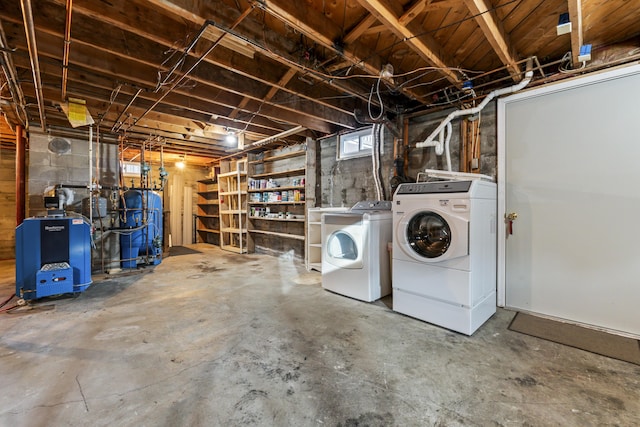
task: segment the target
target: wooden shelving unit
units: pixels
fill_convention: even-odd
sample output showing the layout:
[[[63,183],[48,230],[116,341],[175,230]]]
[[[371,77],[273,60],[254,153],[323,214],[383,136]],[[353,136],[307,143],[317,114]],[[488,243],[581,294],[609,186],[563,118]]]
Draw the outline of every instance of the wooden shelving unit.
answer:
[[[248,161],[249,183],[249,218],[249,237],[251,249],[274,253],[293,250],[297,256],[303,257],[305,236],[305,206],[306,150],[304,145],[269,150],[258,154],[251,154]]]
[[[322,214],[328,212],[343,212],[349,210],[346,208],[330,208],[332,207],[324,208],[316,207],[318,208],[309,208],[307,211],[307,233],[305,257],[305,263],[308,271],[315,270],[320,272],[322,265],[322,241],[321,222]]]
[[[196,238],[197,242],[219,245],[220,241],[220,223],[219,206],[218,185],[216,179],[208,179],[199,180],[197,184],[197,189],[196,224]]]
[[[248,195],[247,188],[246,158],[241,160],[236,160],[225,162],[221,162],[221,172],[218,176],[218,188],[220,224],[220,245],[222,249],[240,254],[248,252],[247,239],[247,199]]]

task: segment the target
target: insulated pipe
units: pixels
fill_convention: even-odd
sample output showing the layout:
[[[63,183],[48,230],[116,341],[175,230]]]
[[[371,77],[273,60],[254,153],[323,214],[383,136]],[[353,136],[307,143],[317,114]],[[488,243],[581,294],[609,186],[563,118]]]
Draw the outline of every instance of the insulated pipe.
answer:
[[[72,10],[72,6],[73,0],[66,0],[66,16],[65,25],[64,48],[63,53],[62,76],[62,100],[66,100],[66,94],[68,75],[68,70],[70,50],[71,36],[71,28]]]
[[[21,0],[21,4],[25,29],[31,65],[36,92],[42,131],[46,131],[45,111],[43,91],[38,58],[38,52],[36,42],[35,25],[33,19],[31,0]]]
[[[438,141],[434,141],[435,137],[455,118],[462,116],[476,114],[486,107],[489,102],[497,96],[499,96],[516,92],[524,88],[531,80],[533,76],[533,71],[530,70],[525,73],[525,78],[517,84],[506,88],[496,90],[487,95],[481,103],[477,106],[472,108],[461,110],[457,110],[449,114],[431,134],[422,142],[416,143],[416,148],[421,148],[442,145],[442,140]]]

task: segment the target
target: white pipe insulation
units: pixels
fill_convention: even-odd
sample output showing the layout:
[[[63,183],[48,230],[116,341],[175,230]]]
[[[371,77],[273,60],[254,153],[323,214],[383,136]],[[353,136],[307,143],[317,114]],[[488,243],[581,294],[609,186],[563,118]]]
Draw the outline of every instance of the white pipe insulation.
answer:
[[[495,97],[516,92],[524,88],[531,80],[533,76],[533,71],[526,71],[524,79],[517,84],[506,88],[496,90],[488,94],[478,106],[472,108],[454,111],[447,116],[439,125],[424,141],[416,143],[416,148],[435,147],[437,155],[442,155],[443,151],[446,151],[448,170],[451,171],[449,148],[448,145],[451,135],[451,121],[457,117],[477,114],[487,106]],[[446,141],[444,141],[444,131],[446,127],[447,133]],[[435,140],[436,136],[440,136],[438,140]]]

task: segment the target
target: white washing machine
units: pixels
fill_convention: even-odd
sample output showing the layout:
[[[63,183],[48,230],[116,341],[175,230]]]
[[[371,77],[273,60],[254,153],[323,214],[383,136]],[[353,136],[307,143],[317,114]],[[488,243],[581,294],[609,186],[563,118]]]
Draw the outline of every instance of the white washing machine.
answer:
[[[387,244],[392,241],[392,214],[390,201],[367,201],[358,203],[347,212],[323,213],[322,218],[322,287],[330,291],[366,302],[372,302],[391,293],[390,260]]]
[[[495,183],[475,179],[473,180],[425,182],[400,184],[394,196],[393,211],[393,310],[470,336],[496,312],[497,229],[497,191]]]

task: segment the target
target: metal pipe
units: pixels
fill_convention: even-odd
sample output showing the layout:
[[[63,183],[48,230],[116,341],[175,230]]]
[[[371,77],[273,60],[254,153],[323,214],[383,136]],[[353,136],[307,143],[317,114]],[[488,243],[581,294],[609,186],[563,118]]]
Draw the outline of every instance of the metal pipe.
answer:
[[[277,139],[286,137],[292,135],[296,134],[306,129],[304,126],[298,126],[291,129],[284,131],[272,136],[263,139],[255,142],[250,147],[254,147],[262,145],[267,144],[276,140]]]
[[[66,16],[65,25],[64,48],[63,53],[62,76],[62,100],[66,99],[67,90],[68,70],[70,50],[71,38],[71,25],[73,0],[66,0]]]
[[[88,140],[89,144],[89,166],[88,164],[89,170],[89,177],[88,181],[89,183],[88,187],[89,191],[89,205],[90,203],[89,211],[90,227],[93,227],[93,208],[92,204],[93,198],[92,200],[93,194],[93,179],[92,175],[93,171],[93,127],[91,124],[89,127],[89,136]]]
[[[9,50],[5,32],[0,21],[0,49],[3,59],[0,63],[6,78],[8,87],[15,107],[16,115],[22,126],[26,128],[28,125],[28,117],[25,109],[26,103],[22,90],[18,84],[17,72],[10,53],[12,53],[17,49],[10,49]]]
[[[204,34],[206,30],[209,25],[214,25],[214,22],[211,20],[206,20],[200,29],[198,33],[184,50],[181,56],[169,71],[163,80],[157,84],[156,88],[156,92],[169,81],[170,78],[183,61],[184,61],[196,44]]]
[[[120,119],[137,98],[142,91],[144,89],[138,89],[138,90],[131,99],[128,104],[127,104],[119,115],[114,122],[114,126],[113,124],[111,131],[116,132],[120,129],[123,123],[119,123]]]
[[[17,125],[16,128],[16,202],[16,226],[21,224],[25,218],[25,207],[26,173],[25,175],[26,167],[26,142],[23,134],[24,129],[21,125]]]
[[[208,48],[206,52],[202,54],[190,68],[176,80],[166,92],[151,106],[127,128],[128,129],[134,126],[151,111],[182,82],[219,44],[224,37],[229,33],[224,31],[213,44]],[[244,20],[253,10],[253,6],[250,6],[237,18],[230,28],[232,30]]]
[[[39,111],[41,128],[43,132],[46,132],[46,123],[44,111],[45,111],[43,91],[38,58],[38,53],[36,41],[35,26],[33,19],[31,0],[21,0],[21,5],[29,53],[33,77],[36,91],[36,95]]]

